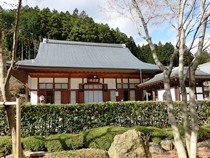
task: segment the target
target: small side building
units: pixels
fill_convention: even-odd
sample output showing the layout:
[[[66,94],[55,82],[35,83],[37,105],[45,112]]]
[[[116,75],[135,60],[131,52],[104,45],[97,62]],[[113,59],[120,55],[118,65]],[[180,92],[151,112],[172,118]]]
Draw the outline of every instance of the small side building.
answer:
[[[143,91],[135,87],[145,79],[153,77],[156,73],[160,72],[159,68],[155,65],[142,62],[133,55],[125,46],[126,45],[82,42],[63,41],[55,40],[45,39],[40,44],[38,53],[35,59],[29,60],[18,61],[12,75],[25,84],[26,92],[26,99],[33,104],[37,104],[42,100],[43,103],[61,104],[76,103],[100,102],[111,101],[143,100]]]
[[[159,73],[149,80],[143,83],[138,85],[138,88],[144,91],[144,92],[146,96],[146,100],[151,100],[156,101],[154,100],[161,101],[166,100],[165,92],[163,82],[163,73]],[[200,66],[199,66],[196,71],[195,75],[196,83],[195,95],[197,100],[202,100],[206,99],[206,88],[205,83],[206,81],[210,81],[210,73],[205,72],[200,69]],[[178,71],[178,67],[177,67],[172,70],[170,78],[170,82],[172,98],[174,101],[178,101],[181,100],[181,93],[179,81]],[[187,77],[185,81],[187,88],[186,86],[187,96],[188,101],[189,99],[189,89],[188,84],[189,80]],[[185,67],[184,70],[185,74],[187,71],[187,67]]]

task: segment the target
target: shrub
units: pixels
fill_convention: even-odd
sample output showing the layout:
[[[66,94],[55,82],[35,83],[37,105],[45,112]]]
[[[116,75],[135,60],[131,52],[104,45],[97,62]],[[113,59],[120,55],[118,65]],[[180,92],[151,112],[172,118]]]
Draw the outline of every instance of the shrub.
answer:
[[[12,141],[10,136],[0,136],[0,157],[2,157],[6,155],[11,154],[12,150]]]
[[[27,150],[36,151],[42,151],[46,150],[45,143],[45,138],[41,136],[31,136],[26,138],[25,138],[22,140],[23,148]]]
[[[157,137],[161,139],[165,139],[165,138],[169,139],[173,139],[172,129],[170,128],[161,128],[151,127],[139,126],[135,126],[137,127],[133,127],[138,131],[142,132],[151,139],[149,140],[151,141],[154,139],[152,138],[157,138]]]
[[[156,144],[160,144],[160,143],[162,139],[158,137],[153,137],[152,140],[152,142]]]
[[[54,151],[54,152],[58,151],[69,150],[73,150],[78,149],[83,147],[83,137],[82,133],[78,134],[59,134],[48,136],[46,139],[46,147],[48,151]]]
[[[46,138],[46,142],[45,145],[47,149],[47,151],[56,152],[66,150],[68,149],[66,144],[65,142],[66,138],[66,134],[59,134],[55,135],[51,135]]]
[[[89,130],[85,131],[84,134],[84,146],[87,148],[96,148],[106,150],[108,150],[111,145],[112,141],[113,142],[115,135],[123,133],[129,129],[121,127],[116,127],[108,126],[106,127],[96,128]]]
[[[205,125],[201,127],[200,128],[199,130],[198,141],[202,141],[206,140],[210,138],[210,125]]]
[[[66,145],[68,148],[68,150],[73,150],[78,149],[83,147],[83,140],[84,138],[83,133],[79,133],[81,134],[74,134],[76,135],[71,134],[65,135],[67,136],[65,141]]]
[[[84,130],[98,127],[111,126],[133,127],[134,126],[149,126],[161,128],[169,127],[168,120],[167,110],[165,102],[144,102],[135,101],[131,102],[111,102],[88,104],[64,105],[29,105],[21,106],[21,113],[22,111],[21,120],[21,132],[23,137],[36,135],[48,136],[47,135],[63,133],[77,133]],[[208,119],[210,111],[210,101],[203,101],[198,103],[198,120],[200,126],[208,122]],[[0,131],[4,131],[5,134],[8,134],[8,126],[6,126],[6,118],[4,112],[0,112]],[[177,120],[178,124],[182,124],[182,119],[180,107],[180,102],[175,102],[174,105]],[[3,108],[0,108],[0,111],[3,111]]]

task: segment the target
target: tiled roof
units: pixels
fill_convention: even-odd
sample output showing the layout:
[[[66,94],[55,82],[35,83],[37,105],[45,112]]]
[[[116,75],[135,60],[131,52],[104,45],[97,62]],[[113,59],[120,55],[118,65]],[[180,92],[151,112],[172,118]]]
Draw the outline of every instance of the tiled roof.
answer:
[[[138,85],[139,88],[142,87],[149,85],[150,85],[150,86],[159,82],[163,82],[164,78],[163,80],[163,73],[159,73],[149,80],[143,83]],[[210,74],[205,72],[204,72],[198,68],[195,73],[197,79],[198,78],[206,78],[210,79]],[[170,78],[176,78],[180,77],[178,75],[179,71],[178,73],[178,67],[177,67],[172,70]],[[187,67],[184,68],[184,72],[186,75],[187,69]]]
[[[62,41],[56,40],[44,39],[42,43],[40,44],[38,53],[35,59],[31,60],[27,60],[19,61],[16,65],[23,66],[43,67],[60,68],[92,68],[123,69],[152,70],[157,71],[160,69],[156,65],[143,62],[136,58],[124,45],[116,44],[93,43],[89,42],[84,42]]]

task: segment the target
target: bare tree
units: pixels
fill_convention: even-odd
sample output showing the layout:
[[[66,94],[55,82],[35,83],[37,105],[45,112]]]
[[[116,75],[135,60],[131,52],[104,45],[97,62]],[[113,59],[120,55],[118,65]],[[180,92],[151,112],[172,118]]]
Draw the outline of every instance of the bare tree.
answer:
[[[6,67],[6,58],[5,51],[4,51],[2,39],[3,39],[4,31],[1,27],[0,29],[0,85],[2,98],[4,102],[9,101],[11,101],[10,87],[9,82],[16,60],[17,41],[18,28],[19,26],[19,21],[21,8],[22,0],[18,0],[18,4],[16,14],[16,18],[14,28],[13,37],[13,41],[11,57],[10,65],[8,69]],[[15,115],[14,110],[12,106],[5,106],[5,108],[7,116],[8,123],[12,138],[12,151],[13,155],[15,155],[16,137],[16,130]]]
[[[152,0],[107,0],[108,8],[108,12],[116,13],[115,15],[130,18],[135,25],[139,36],[146,40],[150,47],[156,65],[162,70],[164,79],[164,88],[167,94],[168,118],[173,130],[174,140],[177,151],[180,158],[196,158],[197,150],[197,140],[199,127],[197,122],[197,118],[195,96],[195,72],[197,68],[201,54],[206,47],[205,41],[206,35],[206,30],[210,13],[210,2],[205,0],[158,0],[160,1]],[[151,37],[151,33],[149,30],[155,25],[161,27],[162,23],[169,24],[176,30],[176,42],[174,51],[170,58],[169,66],[164,66],[159,59]],[[181,88],[182,102],[182,111],[183,123],[185,130],[185,142],[182,141],[175,114],[170,89],[170,76],[174,63],[174,59],[177,54],[179,55],[179,80]],[[195,55],[193,61],[189,61],[188,71],[184,69],[184,52],[186,51],[187,41],[191,41],[187,48],[188,52],[195,51]],[[188,113],[187,95],[185,81],[187,77],[189,78],[190,102],[190,113]]]

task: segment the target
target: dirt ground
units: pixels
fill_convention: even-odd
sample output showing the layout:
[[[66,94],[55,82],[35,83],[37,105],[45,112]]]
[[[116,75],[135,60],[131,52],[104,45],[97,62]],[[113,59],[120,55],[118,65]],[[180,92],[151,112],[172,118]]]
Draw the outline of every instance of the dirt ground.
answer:
[[[173,151],[162,153],[164,154],[152,154],[152,158],[178,158],[177,154],[173,149]],[[207,150],[203,151],[198,151],[198,154],[199,158],[210,158],[210,150],[207,151]]]

